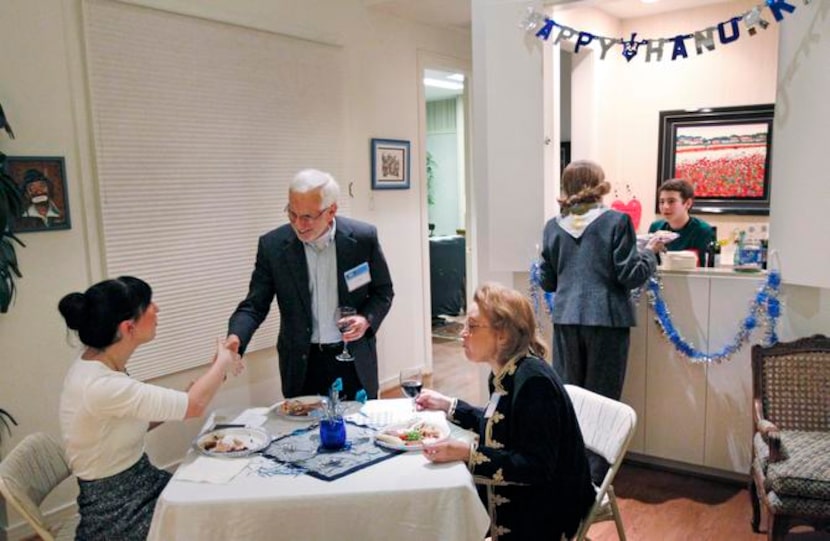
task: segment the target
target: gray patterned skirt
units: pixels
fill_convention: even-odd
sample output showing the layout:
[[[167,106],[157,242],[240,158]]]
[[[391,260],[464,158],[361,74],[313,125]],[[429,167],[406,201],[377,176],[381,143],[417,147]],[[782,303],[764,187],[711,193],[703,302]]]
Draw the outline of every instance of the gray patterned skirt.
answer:
[[[110,477],[90,481],[78,480],[80,491],[77,502],[81,519],[76,532],[76,540],[81,541],[114,540],[146,540],[157,499],[171,477],[171,473],[153,467],[145,453],[139,461],[126,470]]]

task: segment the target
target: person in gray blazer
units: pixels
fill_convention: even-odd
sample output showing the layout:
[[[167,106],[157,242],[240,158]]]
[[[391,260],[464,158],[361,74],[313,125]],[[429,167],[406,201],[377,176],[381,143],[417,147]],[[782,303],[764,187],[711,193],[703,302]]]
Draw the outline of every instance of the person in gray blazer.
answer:
[[[339,186],[330,174],[312,169],[299,171],[289,186],[289,202],[285,209],[289,223],[261,236],[247,297],[230,317],[228,331],[228,345],[242,354],[254,333],[268,314],[272,300],[276,297],[281,319],[277,345],[283,396],[287,398],[303,395],[325,394],[335,379],[341,377],[345,396],[352,400],[359,389],[365,389],[369,398],[376,398],[378,390],[376,335],[391,305],[394,294],[390,273],[378,240],[376,228],[366,223],[336,215]],[[342,334],[338,327],[338,307],[353,306],[357,314],[344,318],[349,327]],[[343,350],[344,339],[355,361],[345,362],[335,359]]]
[[[605,207],[601,198],[610,191],[610,184],[604,180],[604,172],[598,164],[588,161],[574,161],[564,169],[562,179],[561,214],[548,221],[544,230],[541,270],[541,286],[546,291],[555,292],[552,318],[554,325],[554,366],[566,383],[574,384],[616,400],[620,398],[626,369],[630,330],[636,323],[633,305],[629,297],[630,290],[643,285],[656,268],[656,253],[663,247],[656,238],[650,240],[643,251],[638,250],[635,230],[628,215]]]
[[[553,366],[565,383],[574,384],[615,400],[620,398],[625,375],[630,338],[630,328],[636,324],[634,310],[629,294],[630,290],[644,284],[657,267],[656,253],[664,247],[656,237],[651,238],[643,251],[638,250],[635,230],[628,215],[606,207],[602,203],[602,197],[610,191],[610,184],[604,180],[604,172],[598,164],[584,160],[570,163],[563,172],[561,186],[563,196],[559,200],[561,214],[548,221],[544,229],[541,268],[541,287],[546,291],[555,292],[553,311]],[[609,465],[598,455],[587,452],[594,482],[601,482]]]

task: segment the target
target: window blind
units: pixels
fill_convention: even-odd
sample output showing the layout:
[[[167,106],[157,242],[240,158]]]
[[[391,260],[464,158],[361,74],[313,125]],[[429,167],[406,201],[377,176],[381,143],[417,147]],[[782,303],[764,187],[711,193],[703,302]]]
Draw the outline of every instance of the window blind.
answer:
[[[247,292],[259,236],[286,221],[287,185],[298,170],[309,167],[330,171],[337,179],[341,170],[343,129],[342,50],[336,47],[250,29],[104,0],[85,0],[84,21],[103,242],[107,276],[133,275],[148,281],[161,310],[157,338],[137,351],[128,369],[138,379],[150,379],[204,364],[212,359],[216,338],[225,336],[228,317]],[[253,339],[248,351],[274,346],[279,322],[275,306]],[[341,200],[340,210],[348,214],[348,200]]]

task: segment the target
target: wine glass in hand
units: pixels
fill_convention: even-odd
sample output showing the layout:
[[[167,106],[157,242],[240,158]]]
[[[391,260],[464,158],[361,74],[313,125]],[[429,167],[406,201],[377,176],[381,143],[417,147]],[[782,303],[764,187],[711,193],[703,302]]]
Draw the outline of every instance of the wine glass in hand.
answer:
[[[399,380],[402,392],[405,396],[412,398],[413,411],[415,408],[415,399],[421,391],[423,386],[423,373],[421,367],[414,367],[400,370]]]
[[[351,328],[351,321],[349,318],[357,314],[357,312],[355,308],[347,306],[339,306],[336,311],[335,318],[337,322],[338,329],[344,334]],[[354,357],[348,350],[348,343],[344,336],[344,344],[343,351],[335,357],[338,361],[349,362],[354,361]]]

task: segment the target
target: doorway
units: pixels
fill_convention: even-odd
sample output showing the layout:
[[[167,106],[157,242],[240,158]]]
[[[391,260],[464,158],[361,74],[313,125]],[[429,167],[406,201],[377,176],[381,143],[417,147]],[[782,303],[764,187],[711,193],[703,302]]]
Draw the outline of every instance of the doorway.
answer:
[[[443,334],[445,327],[454,328],[455,319],[466,311],[466,190],[464,180],[466,176],[464,114],[465,102],[464,98],[465,76],[461,73],[429,69],[425,69],[423,78],[426,116],[425,162],[427,189],[427,207],[431,297],[430,302],[431,325],[434,333]]]
[[[458,385],[459,369],[465,368],[460,343],[459,334],[464,321],[469,293],[472,239],[470,233],[469,147],[468,142],[469,80],[468,71],[448,59],[422,59],[421,68],[422,79],[421,134],[423,167],[426,189],[423,195],[424,212],[425,262],[425,305],[429,315],[428,330],[432,384],[437,388]]]

